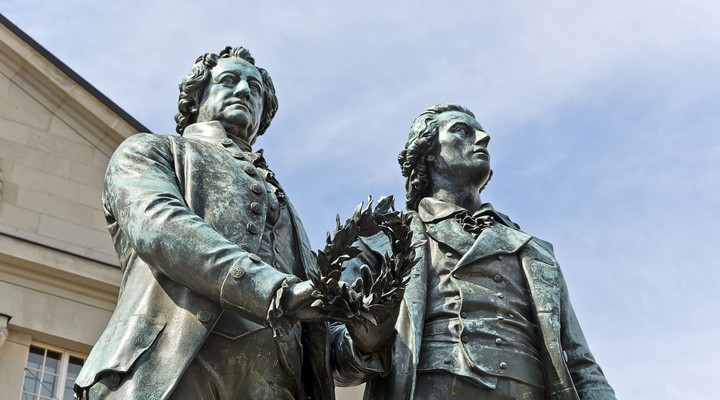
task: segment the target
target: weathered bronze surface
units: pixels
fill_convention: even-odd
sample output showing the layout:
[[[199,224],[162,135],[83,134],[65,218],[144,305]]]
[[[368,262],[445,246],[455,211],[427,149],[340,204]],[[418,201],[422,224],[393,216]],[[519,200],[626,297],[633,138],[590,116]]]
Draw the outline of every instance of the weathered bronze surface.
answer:
[[[480,194],[492,175],[487,147],[490,139],[471,112],[462,106],[441,104],[426,110],[413,123],[407,143],[399,157],[402,173],[406,178],[407,206],[414,217],[412,227],[415,237],[428,241],[418,251],[420,260],[409,274],[411,278],[405,290],[396,327],[397,332],[392,349],[392,367],[387,375],[376,374],[359,356],[341,366],[342,376],[335,376],[338,383],[346,385],[367,381],[366,399],[565,399],[601,400],[615,399],[614,393],[592,355],[571,306],[562,274],[549,243],[522,232],[517,224],[480,199]],[[342,279],[350,280],[362,274],[362,263],[374,265],[389,248],[387,238],[378,235],[361,239],[362,255],[348,264]],[[345,336],[346,328],[343,324],[333,324],[334,338]]]
[[[80,398],[133,399],[187,398],[192,399],[334,399],[333,373],[342,378],[345,359],[362,357],[368,372],[381,375],[389,369],[388,343],[402,295],[403,274],[378,273],[392,278],[387,285],[371,286],[372,276],[354,282],[352,289],[339,280],[337,269],[319,270],[305,231],[292,204],[260,153],[252,152],[252,145],[267,129],[277,109],[276,93],[268,72],[257,66],[246,48],[226,48],[218,54],[209,53],[198,58],[190,74],[181,82],[176,120],[179,137],[138,134],[121,143],[108,164],[103,199],[105,214],[124,275],[116,310],[77,378],[74,389]],[[338,233],[330,247],[353,243],[359,233],[354,219],[346,224],[353,233]],[[347,321],[349,335],[329,336],[329,320]],[[396,230],[409,223],[408,219],[385,210]],[[377,222],[372,212],[363,215],[373,224]],[[324,286],[313,285],[308,276],[321,280]],[[375,298],[367,288],[383,288]],[[411,250],[407,260],[415,259]]]

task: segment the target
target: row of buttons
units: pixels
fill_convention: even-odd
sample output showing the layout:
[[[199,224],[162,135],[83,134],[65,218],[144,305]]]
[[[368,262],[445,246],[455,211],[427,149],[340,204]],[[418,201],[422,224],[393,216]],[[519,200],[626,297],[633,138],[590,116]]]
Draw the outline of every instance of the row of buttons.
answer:
[[[250,165],[245,165],[244,170],[248,175],[253,176],[257,174],[256,168]],[[258,194],[262,193],[263,189],[262,186],[256,183],[253,183],[250,188],[254,193]],[[242,160],[245,160],[246,158],[242,152],[236,151],[231,151],[231,155],[235,158]],[[256,213],[260,214],[262,212],[262,208],[258,203],[253,203],[251,206],[251,210]],[[227,137],[220,142],[226,147],[230,147],[233,146],[233,141]],[[276,211],[278,208],[277,204],[271,204],[270,207],[272,211]],[[257,206],[253,205],[257,204]]]
[[[241,160],[246,160],[246,158],[242,152],[237,149],[229,149],[230,153],[233,157],[238,159]],[[221,142],[223,146],[228,147],[233,147],[233,142],[230,138],[226,138],[221,141]]]
[[[503,277],[498,274],[493,276],[493,282],[499,283],[503,281]],[[504,344],[504,340],[499,337],[495,339],[495,345],[500,346]],[[507,369],[507,362],[500,362],[498,365],[499,368],[503,370]],[[463,335],[461,339],[463,343],[468,343],[470,340],[469,336]],[[499,292],[494,295],[500,299],[504,299],[504,294]],[[468,313],[464,311],[460,313],[461,318],[468,318]],[[500,261],[504,260],[505,256],[500,254],[495,257]],[[497,321],[503,321],[504,317],[500,315],[496,316]],[[449,358],[444,360],[444,364],[449,364],[453,361]],[[452,258],[454,255],[451,253],[446,253],[447,258]],[[453,273],[453,277],[457,279],[458,277],[458,273]],[[460,300],[461,296],[457,295],[459,296],[455,296],[455,300]]]
[[[501,275],[497,274],[493,276],[493,280],[498,283],[499,283],[503,281],[503,277]],[[448,252],[446,255],[448,258],[452,258],[454,256],[453,253]],[[503,260],[505,256],[501,255],[497,255],[497,259],[499,260]],[[451,275],[456,279],[459,279],[457,274],[459,273],[455,272]]]

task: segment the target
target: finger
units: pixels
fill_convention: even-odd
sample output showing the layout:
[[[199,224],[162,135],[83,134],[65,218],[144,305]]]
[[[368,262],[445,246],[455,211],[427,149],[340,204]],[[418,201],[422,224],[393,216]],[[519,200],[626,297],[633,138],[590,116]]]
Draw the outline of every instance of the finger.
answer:
[[[370,268],[366,265],[362,265],[360,269],[360,273],[363,281],[364,282],[363,289],[363,294],[367,295],[372,285],[373,279],[372,274]]]
[[[354,291],[358,293],[364,293],[363,286],[364,283],[362,278],[359,277],[355,279],[355,280],[350,286],[350,288]]]

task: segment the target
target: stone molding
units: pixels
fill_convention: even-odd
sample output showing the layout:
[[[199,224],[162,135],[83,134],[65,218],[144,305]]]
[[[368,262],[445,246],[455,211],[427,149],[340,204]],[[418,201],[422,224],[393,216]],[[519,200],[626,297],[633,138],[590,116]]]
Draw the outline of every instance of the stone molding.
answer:
[[[9,322],[12,317],[8,315],[4,314],[0,314],[0,348],[2,348],[8,336],[8,326]]]

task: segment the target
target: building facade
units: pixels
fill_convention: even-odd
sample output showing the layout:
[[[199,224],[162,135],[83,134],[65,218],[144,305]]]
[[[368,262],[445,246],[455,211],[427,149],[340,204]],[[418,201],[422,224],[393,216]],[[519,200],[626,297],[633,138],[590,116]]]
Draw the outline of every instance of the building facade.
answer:
[[[121,276],[116,255],[107,231],[100,203],[105,167],[115,147],[125,138],[145,128],[6,19],[0,14],[0,400],[37,399],[69,399],[68,390],[84,359],[104,328],[114,308]]]

